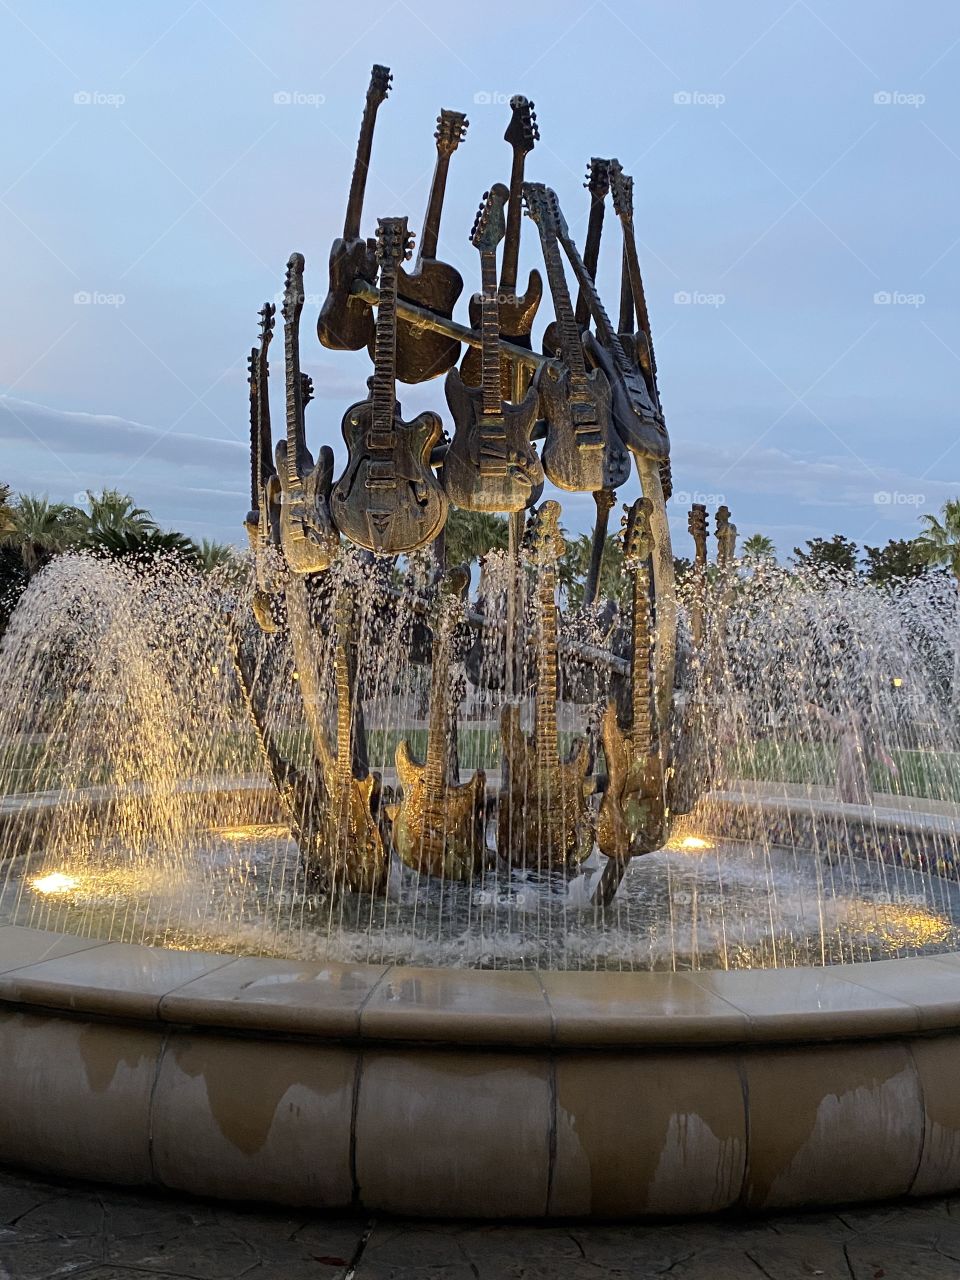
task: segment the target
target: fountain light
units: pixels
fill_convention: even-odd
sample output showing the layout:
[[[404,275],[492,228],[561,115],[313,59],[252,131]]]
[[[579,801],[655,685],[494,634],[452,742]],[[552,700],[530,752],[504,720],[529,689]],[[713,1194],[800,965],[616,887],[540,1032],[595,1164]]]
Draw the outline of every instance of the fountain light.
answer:
[[[667,843],[666,848],[674,851],[693,852],[699,852],[709,850],[715,847],[713,842],[703,837],[694,835],[689,835],[681,837],[676,837]]]
[[[46,895],[66,894],[71,892],[79,886],[79,879],[74,876],[59,872],[53,872],[41,877],[35,878],[31,883],[31,887],[35,890]]]

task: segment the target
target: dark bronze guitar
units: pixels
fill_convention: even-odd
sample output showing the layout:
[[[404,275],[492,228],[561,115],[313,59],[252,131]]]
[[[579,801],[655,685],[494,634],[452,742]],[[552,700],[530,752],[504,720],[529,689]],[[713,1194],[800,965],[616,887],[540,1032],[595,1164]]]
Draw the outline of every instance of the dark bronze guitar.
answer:
[[[559,754],[557,724],[558,673],[557,656],[556,562],[564,546],[558,523],[560,507],[555,501],[546,501],[531,518],[526,540],[538,566],[538,608],[539,628],[538,669],[533,736],[521,730],[519,705],[508,702],[501,715],[501,734],[506,783],[500,794],[498,821],[498,852],[505,861],[531,869],[550,870],[570,869],[587,857],[593,846],[592,826],[586,794],[591,752],[585,739],[577,738],[566,761]]]
[[[443,434],[439,414],[427,409],[409,423],[403,421],[396,399],[396,302],[399,263],[410,253],[411,242],[405,217],[378,220],[377,251],[380,264],[379,299],[371,398],[351,406],[344,415],[341,429],[350,454],[345,471],[333,489],[332,505],[336,526],[356,544],[376,554],[392,556],[412,552],[436,539],[446,520],[448,501],[430,465],[430,453]]]
[[[543,367],[537,380],[543,414],[547,423],[547,435],[540,458],[547,477],[560,489],[589,492],[618,488],[630,475],[630,460],[613,424],[611,388],[606,374],[598,369],[587,371],[580,331],[577,325],[557,243],[557,227],[552,193],[541,184],[526,183],[523,188],[527,211],[538,226],[550,290],[554,301],[562,361],[552,360]]]
[[[443,109],[437,119],[436,141],[437,157],[417,258],[412,271],[399,269],[397,290],[399,298],[450,319],[455,305],[463,290],[463,278],[454,267],[437,259],[436,255],[447,176],[450,160],[465,135],[468,123],[464,113]],[[396,355],[396,377],[404,383],[420,383],[444,373],[458,361],[461,349],[460,342],[435,332],[415,327],[400,319],[397,330]],[[375,337],[371,334],[368,344],[371,355],[375,355]]]
[[[292,573],[309,574],[327,570],[337,552],[340,541],[330,517],[328,501],[332,479],[333,453],[328,446],[322,447],[316,464],[306,445],[304,415],[305,404],[312,394],[312,385],[301,372],[299,353],[299,329],[304,299],[303,255],[294,252],[288,261],[283,306],[285,357],[286,437],[276,445],[276,463],[282,494],[280,517],[280,542],[287,565]]]
[[[442,584],[433,624],[433,648],[429,731],[424,763],[415,761],[405,738],[396,748],[396,769],[404,793],[393,819],[393,841],[400,858],[413,869],[449,879],[469,879],[482,868],[484,857],[485,772],[478,770],[466,784],[448,779],[452,692],[450,674],[456,630],[463,617],[463,598],[469,585],[469,572],[463,568],[451,570]]]
[[[592,279],[596,279],[603,225],[605,207],[604,203],[610,188],[610,169],[611,161],[595,157],[590,160],[584,185],[590,193],[590,206],[587,231],[583,253],[584,263]],[[555,356],[560,353],[560,342],[556,321],[548,325],[543,337],[543,349],[545,354]],[[589,307],[583,289],[579,288],[575,310],[577,326],[582,331],[589,327],[590,319]]]
[[[269,400],[269,373],[268,352],[274,329],[276,307],[266,302],[260,312],[260,341],[258,347],[252,349],[249,361],[251,478],[251,507],[245,525],[254,559],[256,586],[252,606],[260,628],[269,633],[276,630],[269,598],[282,590],[280,543],[281,488],[274,462]]]
[[[318,754],[327,805],[325,851],[332,867],[332,875],[345,887],[357,892],[378,893],[386,886],[388,859],[379,827],[379,779],[372,774],[357,778],[354,772],[352,744],[353,724],[353,702],[350,679],[349,644],[352,627],[353,601],[349,590],[344,590],[337,601],[334,670],[336,693],[337,742],[335,752],[322,732],[317,737]]]
[[[522,193],[526,156],[532,151],[539,136],[534,104],[522,95],[516,95],[510,101],[511,119],[503,138],[512,147],[512,163],[504,245],[497,302],[499,327],[502,337],[515,345],[530,349],[532,327],[543,296],[542,277],[535,269],[530,272],[526,292],[517,295],[518,270],[522,220]],[[482,378],[482,351],[471,346],[461,364],[461,375],[465,386],[480,386]],[[508,359],[501,359],[501,399],[513,399],[513,365]],[[469,304],[470,325],[476,330],[482,325],[482,300],[474,295]]]
[[[529,438],[538,415],[538,393],[532,385],[520,404],[502,400],[496,268],[496,246],[504,237],[504,208],[509,192],[503,184],[497,184],[486,194],[471,231],[471,243],[480,251],[482,302],[482,383],[478,389],[465,386],[460,372],[452,367],[446,377],[445,394],[455,425],[455,435],[444,458],[442,481],[449,499],[457,506],[471,511],[510,512],[523,510],[539,498],[544,483],[543,470]]]
[[[619,162],[613,161],[611,168],[610,179],[614,207],[622,227],[624,275],[633,307],[628,309],[625,298],[621,299],[621,317],[626,322],[628,310],[635,310],[639,332],[633,334],[626,323],[621,323],[619,336],[626,352],[641,368],[646,379],[651,399],[658,411],[662,413],[656,382],[656,364],[649,319],[635,236],[633,202],[633,178],[625,174]]]
[[[317,331],[320,342],[326,347],[336,350],[358,350],[366,346],[373,332],[373,318],[369,306],[351,294],[351,288],[359,277],[373,282],[377,273],[373,242],[362,237],[360,231],[366,181],[370,162],[374,129],[378,108],[388,95],[392,76],[387,66],[374,65],[371,72],[344,222],[343,235],[334,241],[329,258],[329,288],[318,319]]]
[[[624,519],[623,565],[632,576],[632,641],[630,670],[631,708],[629,728],[621,729],[614,700],[608,703],[600,730],[607,768],[607,787],[601,799],[597,831],[598,848],[608,857],[620,861],[662,847],[665,824],[664,780],[652,676],[651,565],[653,542],[650,527],[651,500],[642,498],[633,503]]]
[[[558,237],[588,302],[597,330],[596,338],[590,333],[584,334],[584,350],[595,367],[603,370],[611,385],[614,422],[620,437],[632,453],[660,462],[669,456],[669,440],[661,413],[654,403],[639,364],[626,353],[604,307],[588,271],[572,238],[554,192],[548,191],[547,195],[554,214]]]

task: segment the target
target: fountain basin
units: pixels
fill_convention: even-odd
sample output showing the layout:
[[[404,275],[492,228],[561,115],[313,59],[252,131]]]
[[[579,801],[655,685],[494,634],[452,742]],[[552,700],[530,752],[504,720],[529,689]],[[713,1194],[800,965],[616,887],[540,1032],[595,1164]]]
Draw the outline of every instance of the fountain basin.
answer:
[[[955,1084],[960,1068],[960,954],[819,968],[686,973],[492,972],[288,961],[161,950],[8,926],[0,929],[0,1161],[65,1176],[161,1187],[215,1197],[429,1216],[610,1218],[786,1207],[949,1192],[960,1188],[960,1118]]]

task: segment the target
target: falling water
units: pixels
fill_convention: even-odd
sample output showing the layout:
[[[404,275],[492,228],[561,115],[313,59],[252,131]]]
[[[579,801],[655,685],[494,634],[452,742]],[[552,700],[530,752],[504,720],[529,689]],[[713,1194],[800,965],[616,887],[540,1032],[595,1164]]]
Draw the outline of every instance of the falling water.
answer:
[[[960,945],[960,892],[954,853],[960,828],[960,745],[957,741],[956,592],[935,574],[893,592],[838,577],[820,581],[772,567],[739,568],[724,581],[686,584],[681,623],[676,769],[709,790],[688,815],[676,818],[667,848],[632,860],[614,902],[604,909],[590,903],[604,859],[596,851],[573,879],[506,870],[496,862],[494,804],[500,781],[499,715],[503,705],[508,557],[488,555],[462,616],[452,671],[461,779],[483,767],[488,788],[488,866],[470,882],[416,874],[393,857],[384,896],[327,890],[304,873],[233,672],[231,635],[254,676],[258,706],[284,756],[302,768],[311,764],[310,714],[332,729],[336,715],[332,602],[347,587],[355,600],[358,671],[370,767],[381,776],[385,805],[397,799],[394,749],[402,737],[422,760],[430,709],[429,556],[417,557],[402,571],[346,551],[313,589],[316,681],[298,669],[283,635],[267,636],[252,621],[246,573],[203,574],[169,559],[136,565],[71,555],[56,560],[32,581],[0,648],[0,921],[127,941],[224,952],[470,966],[647,969],[819,964],[923,953]],[[586,733],[602,773],[596,730],[627,655],[627,629],[609,608],[563,614],[560,630],[560,746]],[[515,664],[525,728],[531,723],[536,657],[528,645]],[[709,622],[703,647],[694,653],[687,619],[701,589]],[[535,635],[535,598],[529,574],[516,632]],[[902,833],[922,829],[929,853],[916,858]],[[731,812],[749,829],[749,839],[730,838]],[[785,838],[803,829],[814,841]]]

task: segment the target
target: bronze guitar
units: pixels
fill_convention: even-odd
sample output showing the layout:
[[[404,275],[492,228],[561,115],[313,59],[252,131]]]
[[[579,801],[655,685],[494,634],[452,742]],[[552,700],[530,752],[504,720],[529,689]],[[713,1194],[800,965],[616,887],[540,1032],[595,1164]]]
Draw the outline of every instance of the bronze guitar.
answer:
[[[372,397],[348,408],[341,425],[349,455],[345,471],[333,489],[332,504],[336,526],[354,543],[376,554],[390,556],[408,553],[433,542],[444,525],[448,509],[447,499],[430,465],[431,451],[442,435],[440,416],[427,409],[409,423],[403,421],[396,399],[396,300],[399,263],[411,252],[406,217],[379,219],[377,237],[380,274]]]
[[[590,764],[590,751],[585,738],[577,738],[566,761],[559,755],[557,723],[558,674],[557,649],[556,560],[564,549],[558,523],[560,504],[547,500],[531,518],[527,534],[528,547],[534,553],[538,567],[539,652],[533,736],[521,730],[519,705],[508,702],[501,715],[501,738],[506,783],[500,794],[498,821],[498,850],[501,858],[514,865],[541,870],[570,869],[585,859],[592,850],[592,825],[585,792]]]
[[[471,232],[471,242],[480,251],[482,302],[482,381],[480,389],[465,386],[460,372],[452,367],[447,374],[445,394],[455,425],[455,433],[444,459],[442,481],[448,497],[457,506],[471,511],[510,512],[523,510],[538,499],[543,488],[543,471],[530,439],[538,414],[538,392],[532,385],[519,404],[502,400],[496,268],[496,246],[504,237],[504,208],[509,192],[503,184],[494,184],[482,203]]]
[[[402,300],[428,309],[449,319],[464,287],[462,276],[454,267],[437,259],[438,238],[450,159],[465,136],[468,123],[464,113],[443,109],[437,119],[436,141],[437,157],[417,258],[412,271],[408,272],[401,266],[398,273],[397,294]],[[444,373],[460,359],[460,342],[435,332],[415,327],[401,320],[397,328],[396,357],[396,377],[404,383],[420,383]],[[368,344],[371,356],[375,356],[375,336],[371,334]]]
[[[626,352],[643,371],[651,398],[657,410],[662,413],[656,382],[656,364],[649,319],[635,236],[633,201],[633,178],[625,174],[618,161],[613,161],[611,167],[610,179],[613,203],[622,227],[624,276],[632,306],[629,310],[635,310],[639,330],[637,334],[630,333],[631,326],[626,323],[620,324],[620,338]],[[621,315],[623,322],[627,320],[628,310],[626,297],[621,298]]]
[[[269,401],[269,375],[268,352],[275,324],[275,305],[266,302],[260,312],[260,343],[252,350],[249,361],[251,477],[251,507],[245,525],[254,559],[256,587],[251,605],[259,626],[267,633],[274,633],[277,627],[269,599],[282,590],[282,574],[279,548],[281,499],[280,481],[274,464]]]
[[[285,357],[286,438],[277,443],[276,464],[282,492],[280,516],[280,542],[289,571],[298,574],[311,574],[327,569],[338,551],[339,539],[330,517],[328,501],[332,479],[333,453],[328,446],[322,447],[316,464],[306,445],[304,415],[305,404],[312,394],[312,385],[301,372],[299,353],[299,329],[304,299],[303,273],[304,261],[302,254],[293,253],[288,261],[283,306]]]
[[[499,328],[502,337],[515,345],[530,349],[532,327],[543,296],[542,278],[536,268],[529,273],[526,291],[517,295],[518,270],[522,220],[522,193],[526,156],[532,151],[539,136],[534,104],[522,95],[516,95],[510,101],[511,119],[503,138],[512,147],[512,163],[503,254],[497,299]],[[480,348],[470,347],[461,364],[461,375],[465,386],[480,386],[482,378],[482,357]],[[503,400],[513,400],[513,368],[511,360],[500,360],[501,396]],[[470,325],[474,330],[481,328],[483,317],[482,300],[474,295],[469,304]]]
[[[526,183],[523,188],[527,211],[538,226],[550,289],[553,299],[563,361],[550,360],[537,376],[542,411],[547,423],[547,437],[540,457],[547,477],[560,489],[589,492],[618,488],[630,475],[630,460],[613,424],[611,387],[605,374],[601,369],[587,370],[580,331],[577,325],[557,243],[557,227],[552,193],[541,184]]]
[[[609,174],[611,161],[594,157],[589,164],[584,185],[590,193],[590,207],[583,253],[584,264],[592,279],[596,279],[605,208],[604,203],[610,188]],[[560,341],[556,321],[548,325],[543,337],[543,349],[545,354],[555,356],[560,353]],[[589,305],[581,287],[578,291],[575,313],[578,328],[582,331],[589,327],[590,320]]]
[[[351,288],[359,277],[373,282],[377,273],[372,242],[362,237],[360,231],[366,181],[371,157],[374,128],[378,109],[389,93],[392,76],[387,66],[373,65],[361,126],[342,236],[334,241],[329,258],[329,288],[318,319],[317,331],[320,342],[326,347],[336,350],[359,350],[367,344],[373,332],[373,319],[369,306],[351,294]]]
[[[462,617],[463,598],[469,585],[469,572],[462,567],[449,572],[442,586],[433,627],[433,649],[428,740],[424,763],[415,762],[406,739],[399,741],[396,751],[396,769],[404,793],[393,819],[393,841],[400,858],[413,869],[449,879],[469,879],[482,868],[485,852],[485,773],[478,769],[466,784],[448,779],[452,692],[450,673],[456,629]]]
[[[325,850],[332,866],[332,877],[355,892],[379,893],[386,886],[388,859],[379,827],[379,779],[372,774],[357,778],[354,773],[352,745],[353,723],[353,702],[350,679],[349,644],[352,627],[353,601],[349,590],[344,590],[337,601],[334,670],[336,693],[337,741],[335,752],[322,732],[317,736],[318,754],[327,805]]]
[[[598,848],[608,857],[620,861],[662,847],[665,823],[664,780],[652,676],[651,561],[653,542],[650,527],[651,500],[642,497],[632,504],[624,520],[623,545],[623,567],[632,574],[632,646],[630,672],[631,708],[629,727],[624,731],[619,723],[615,701],[607,704],[600,733],[607,766],[607,787],[601,799],[597,831]]]

